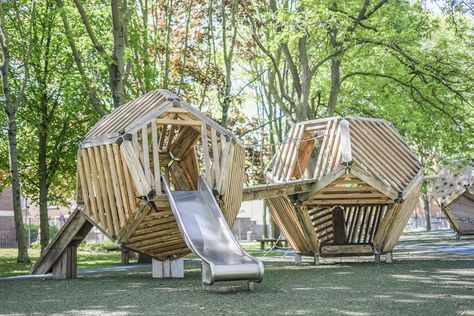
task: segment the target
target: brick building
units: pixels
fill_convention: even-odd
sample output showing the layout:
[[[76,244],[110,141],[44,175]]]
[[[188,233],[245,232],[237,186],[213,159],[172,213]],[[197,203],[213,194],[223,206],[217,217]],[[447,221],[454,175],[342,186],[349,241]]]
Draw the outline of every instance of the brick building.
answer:
[[[13,205],[12,188],[7,186],[3,191],[0,192],[0,248],[13,248],[17,247],[16,234],[15,230],[14,217]],[[23,216],[25,216],[25,212],[26,210],[24,201],[22,201]]]

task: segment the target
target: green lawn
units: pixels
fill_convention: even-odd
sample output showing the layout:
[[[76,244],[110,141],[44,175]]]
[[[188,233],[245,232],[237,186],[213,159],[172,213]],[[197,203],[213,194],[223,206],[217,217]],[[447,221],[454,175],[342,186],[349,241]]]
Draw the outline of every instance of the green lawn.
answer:
[[[78,269],[95,268],[120,265],[121,260],[119,251],[113,251],[109,252],[102,250],[93,251],[79,250],[78,253]],[[20,264],[16,263],[17,249],[0,249],[0,277],[5,277],[28,274],[32,264]],[[260,250],[260,244],[255,242],[244,243],[243,248],[253,255],[258,257],[266,255],[273,257],[283,256],[285,252],[272,252],[265,254],[268,252]],[[33,264],[38,258],[40,253],[38,249],[29,249],[30,258]],[[189,255],[188,258],[192,259],[198,257],[193,255]]]
[[[265,277],[263,283],[257,285],[254,292],[245,291],[245,282],[216,284],[209,292],[201,292],[199,264],[194,261],[186,263],[185,279],[152,279],[150,265],[114,272],[101,272],[82,275],[76,280],[59,281],[34,279],[30,280],[0,281],[0,314],[133,315],[179,314],[194,315],[254,314],[267,315],[321,314],[356,315],[474,315],[474,254],[469,253],[472,249],[472,240],[455,241],[451,235],[419,234],[405,234],[394,255],[396,261],[392,264],[374,265],[371,258],[349,258],[323,259],[320,266],[305,265],[295,267],[291,257],[265,257]],[[440,251],[437,247],[454,247],[466,250],[462,254]]]
[[[78,269],[103,267],[120,264],[121,257],[120,252],[108,252],[102,251],[98,252],[86,251],[78,251]],[[17,249],[0,249],[0,277],[4,277],[28,274],[32,264],[20,264],[16,263]],[[39,249],[29,249],[30,258],[33,264],[38,258],[40,253]]]

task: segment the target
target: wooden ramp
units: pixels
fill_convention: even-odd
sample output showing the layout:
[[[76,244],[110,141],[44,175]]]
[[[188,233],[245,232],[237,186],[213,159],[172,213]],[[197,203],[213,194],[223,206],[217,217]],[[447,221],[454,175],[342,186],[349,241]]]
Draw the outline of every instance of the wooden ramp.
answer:
[[[76,209],[45,250],[42,255],[34,265],[31,270],[31,274],[35,275],[46,274],[52,271],[54,279],[71,279],[76,277],[77,251],[77,247],[87,235],[93,226],[81,210]]]

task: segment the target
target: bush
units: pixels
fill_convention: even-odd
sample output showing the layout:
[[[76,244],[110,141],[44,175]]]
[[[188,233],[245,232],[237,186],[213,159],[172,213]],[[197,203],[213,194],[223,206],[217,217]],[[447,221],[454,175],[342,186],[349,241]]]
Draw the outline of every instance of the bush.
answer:
[[[28,230],[30,230],[30,240],[32,244],[33,244],[38,241],[39,231],[40,231],[40,227],[39,225],[31,224],[24,224],[24,227],[25,235],[28,241]],[[59,228],[58,227],[54,225],[50,225],[49,228],[49,240],[52,240],[55,236],[59,230]]]
[[[110,247],[115,247],[118,245],[111,241],[108,241],[101,243],[88,242],[84,240],[81,244],[80,243],[79,249],[85,251],[105,251]]]

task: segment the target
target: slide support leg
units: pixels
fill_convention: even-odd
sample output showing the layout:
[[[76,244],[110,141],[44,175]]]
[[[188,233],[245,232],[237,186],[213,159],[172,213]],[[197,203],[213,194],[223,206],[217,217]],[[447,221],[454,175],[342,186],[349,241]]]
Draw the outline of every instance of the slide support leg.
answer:
[[[184,278],[184,259],[182,258],[177,259],[173,259],[168,258],[162,261],[154,258],[152,260],[152,274],[153,278]]]

